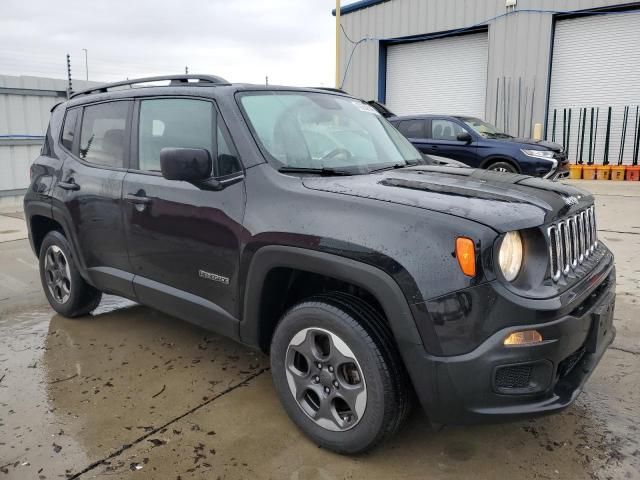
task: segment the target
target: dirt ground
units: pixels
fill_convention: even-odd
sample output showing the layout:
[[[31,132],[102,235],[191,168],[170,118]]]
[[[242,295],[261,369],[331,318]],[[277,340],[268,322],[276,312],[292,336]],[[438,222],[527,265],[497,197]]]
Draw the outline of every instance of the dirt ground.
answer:
[[[273,389],[266,357],[222,337],[125,300],[107,295],[94,315],[71,321],[53,313],[41,293],[36,261],[29,248],[19,216],[0,215],[0,479],[112,478],[187,479],[191,478],[324,480],[349,478],[386,479],[432,478],[437,479],[640,479],[640,259],[640,184],[583,182],[579,185],[596,192],[600,237],[617,254],[618,288],[615,321],[619,334],[574,405],[559,415],[507,424],[430,429],[422,411],[416,409],[406,427],[390,442],[364,456],[344,457],[320,449],[300,433],[282,411]]]

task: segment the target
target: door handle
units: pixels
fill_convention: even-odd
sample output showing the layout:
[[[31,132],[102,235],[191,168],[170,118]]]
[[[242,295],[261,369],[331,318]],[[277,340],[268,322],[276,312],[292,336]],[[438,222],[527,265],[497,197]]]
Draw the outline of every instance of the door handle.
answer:
[[[147,205],[151,203],[152,199],[148,197],[143,196],[134,194],[127,194],[125,197],[126,201],[133,204],[140,205]]]
[[[440,148],[436,145],[431,145],[430,148],[434,150],[438,150],[436,149]]]
[[[72,191],[76,191],[80,190],[80,185],[76,184],[73,178],[71,178],[66,182],[58,182],[57,186],[58,185],[61,188],[65,190]]]

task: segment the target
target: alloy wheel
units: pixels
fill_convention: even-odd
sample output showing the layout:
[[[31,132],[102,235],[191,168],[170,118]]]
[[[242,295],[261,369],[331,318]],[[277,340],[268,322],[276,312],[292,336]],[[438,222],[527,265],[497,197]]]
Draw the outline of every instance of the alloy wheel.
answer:
[[[44,275],[47,286],[51,295],[58,303],[63,304],[67,302],[71,293],[71,275],[68,261],[62,249],[55,245],[50,245],[46,252],[44,264]]]
[[[307,328],[297,333],[290,341],[286,353],[285,368],[289,388],[298,405],[307,416],[321,427],[331,431],[346,431],[358,424],[365,412],[367,400],[367,390],[364,376],[355,354],[339,336],[327,330],[319,328]]]

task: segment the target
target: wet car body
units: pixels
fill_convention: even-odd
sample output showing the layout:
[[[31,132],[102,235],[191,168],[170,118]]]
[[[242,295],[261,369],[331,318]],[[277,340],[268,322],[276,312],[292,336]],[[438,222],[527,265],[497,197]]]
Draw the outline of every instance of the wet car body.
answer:
[[[43,234],[53,227],[61,229],[69,239],[84,280],[103,291],[120,295],[195,323],[264,351],[287,300],[278,296],[291,280],[290,272],[305,272],[359,289],[374,297],[384,312],[414,388],[431,421],[438,423],[465,423],[549,413],[563,409],[573,401],[616,333],[611,321],[615,288],[615,268],[611,251],[592,234],[588,257],[554,282],[549,228],[592,208],[594,197],[578,189],[525,176],[461,168],[414,165],[363,175],[283,174],[271,166],[247,125],[236,98],[247,92],[293,91],[297,89],[226,84],[215,86],[151,87],[79,96],[54,110],[43,155],[32,166],[32,182],[24,202],[33,250],[38,253]],[[112,169],[87,165],[57,142],[66,110],[98,102],[130,101],[132,119],[139,99],[160,97],[200,97],[212,101],[228,130],[243,169],[206,185],[177,182],[135,170],[135,149],[129,144],[128,166]],[[504,232],[521,231],[525,241],[528,264],[515,282],[506,282],[496,267],[497,250]],[[462,235],[475,241],[477,274],[471,277],[461,274],[454,248],[455,238]],[[546,341],[532,346],[504,347],[503,340],[509,333],[531,327],[541,332]],[[502,368],[527,377],[520,387],[498,382]],[[142,195],[149,200],[143,209],[134,197]]]

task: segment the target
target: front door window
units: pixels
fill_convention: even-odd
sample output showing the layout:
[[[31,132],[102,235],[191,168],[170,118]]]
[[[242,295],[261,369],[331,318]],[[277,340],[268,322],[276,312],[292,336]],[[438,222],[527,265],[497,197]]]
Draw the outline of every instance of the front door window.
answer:
[[[433,140],[457,141],[457,135],[466,131],[465,129],[453,121],[441,119],[433,119],[431,123],[432,124],[431,131]]]

